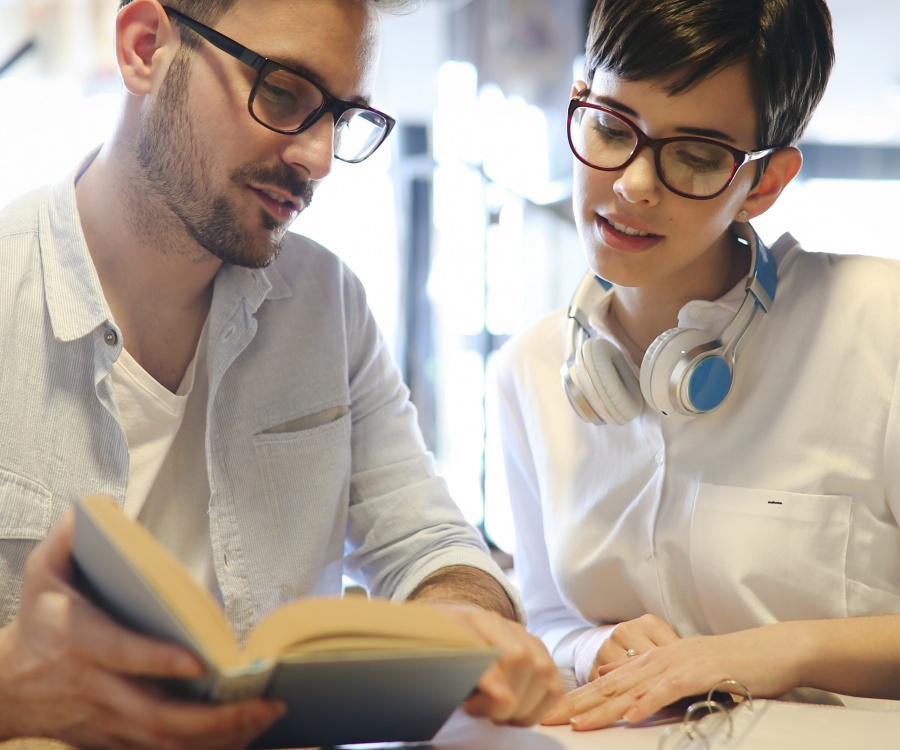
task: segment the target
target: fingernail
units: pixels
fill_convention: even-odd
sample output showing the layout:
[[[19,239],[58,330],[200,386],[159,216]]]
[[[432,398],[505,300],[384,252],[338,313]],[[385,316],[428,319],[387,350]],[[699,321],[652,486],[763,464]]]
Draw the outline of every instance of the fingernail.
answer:
[[[635,720],[637,715],[637,711],[636,707],[631,707],[633,708],[628,709],[623,716],[623,718],[626,722],[633,723]]]

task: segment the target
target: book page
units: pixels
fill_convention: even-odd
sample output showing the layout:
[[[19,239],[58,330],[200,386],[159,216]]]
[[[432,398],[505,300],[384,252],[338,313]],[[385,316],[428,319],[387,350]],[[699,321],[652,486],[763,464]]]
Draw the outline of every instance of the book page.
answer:
[[[246,649],[241,649],[216,602],[191,576],[181,563],[141,525],[126,516],[109,498],[95,497],[81,501],[75,535],[83,539],[75,558],[85,565],[89,579],[102,590],[111,609],[126,619],[131,627],[184,644],[195,650],[222,674],[236,674],[249,664],[274,662],[285,650],[323,653],[357,651],[461,649],[480,651],[489,650],[473,635],[434,607],[413,603],[395,604],[383,599],[320,597],[296,600],[272,612],[250,635]]]
[[[245,662],[235,637],[213,597],[195,581],[184,566],[140,524],[130,519],[108,498],[98,496],[82,500],[78,509],[81,517],[76,523],[76,534],[97,532],[80,556],[76,548],[76,559],[79,563],[88,562],[87,557],[97,560],[89,577],[93,584],[115,599],[111,604],[121,613],[136,609],[139,602],[131,600],[139,595],[145,587],[170,617],[174,618],[191,643],[192,648],[217,667],[220,671],[239,666]],[[134,580],[129,583],[122,578],[130,571]],[[84,521],[90,526],[78,530],[78,524]],[[140,629],[139,623],[133,623],[133,627]]]
[[[415,603],[395,604],[384,600],[353,596],[344,598],[320,598],[301,600],[285,605],[269,615],[250,635],[246,649],[249,658],[274,659],[277,654],[289,649],[293,653],[305,650],[316,651],[373,650],[419,648],[457,648],[478,649],[485,648],[476,637],[433,608]]]

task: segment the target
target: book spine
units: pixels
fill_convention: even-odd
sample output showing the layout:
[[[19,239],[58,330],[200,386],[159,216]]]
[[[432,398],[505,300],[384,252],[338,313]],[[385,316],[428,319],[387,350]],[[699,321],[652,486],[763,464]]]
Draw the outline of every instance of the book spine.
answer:
[[[231,702],[264,694],[274,668],[274,662],[265,660],[258,660],[249,665],[218,674],[212,682],[209,692],[209,699],[215,702]]]

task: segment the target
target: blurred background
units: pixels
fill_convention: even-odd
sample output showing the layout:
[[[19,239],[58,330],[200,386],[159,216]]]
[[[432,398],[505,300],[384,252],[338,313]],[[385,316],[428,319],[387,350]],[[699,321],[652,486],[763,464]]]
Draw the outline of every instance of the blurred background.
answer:
[[[425,437],[464,512],[501,551],[514,552],[501,463],[487,401],[492,353],[512,334],[549,310],[566,304],[585,267],[575,232],[570,203],[571,157],[565,137],[565,112],[573,80],[577,79],[591,0],[422,0],[416,13],[385,17],[382,62],[374,105],[398,117],[398,125],[387,145],[362,165],[339,164],[292,230],[314,237],[342,257],[366,284],[371,306],[409,383]],[[753,224],[767,243],[788,230],[811,250],[900,256],[894,223],[900,200],[900,56],[895,31],[900,25],[899,0],[828,0],[834,18],[837,62],[827,94],[803,141],[804,169],[774,208]],[[121,93],[112,50],[116,0],[0,0],[0,206],[30,189],[66,175],[110,131]]]

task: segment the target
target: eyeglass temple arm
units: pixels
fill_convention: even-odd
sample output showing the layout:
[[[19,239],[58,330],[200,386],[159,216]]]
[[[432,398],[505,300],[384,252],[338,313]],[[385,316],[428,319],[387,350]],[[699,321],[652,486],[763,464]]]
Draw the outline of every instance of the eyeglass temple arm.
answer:
[[[258,71],[265,64],[266,59],[223,34],[199,22],[168,6],[164,6],[165,12],[225,52]]]

